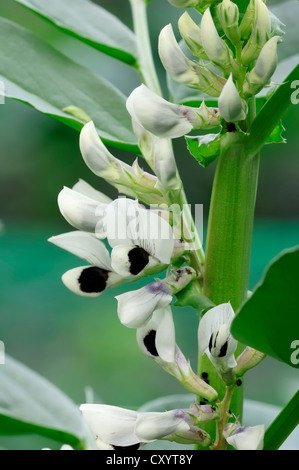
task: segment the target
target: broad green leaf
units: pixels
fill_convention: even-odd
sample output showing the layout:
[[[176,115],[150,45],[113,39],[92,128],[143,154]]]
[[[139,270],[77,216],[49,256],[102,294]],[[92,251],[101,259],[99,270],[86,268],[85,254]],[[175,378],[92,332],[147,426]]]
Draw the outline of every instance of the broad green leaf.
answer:
[[[69,34],[79,39],[106,54],[116,58],[130,65],[136,65],[137,57],[137,48],[134,33],[116,17],[105,9],[88,0],[13,0],[53,23],[60,29]]]
[[[263,279],[240,309],[232,324],[231,332],[237,340],[288,364],[293,367],[299,368],[299,340],[298,327],[299,323],[298,312],[299,297],[298,284],[299,246],[289,250],[283,251],[270,265],[266,271]]]
[[[22,364],[7,356],[5,358],[5,364],[0,366],[0,435],[10,435],[34,433],[49,437],[63,443],[67,443],[74,446],[82,446],[88,438],[88,434],[79,410],[77,406],[57,388],[45,379]]]
[[[206,167],[211,163],[219,156],[220,148],[220,139],[221,141],[220,133],[216,134],[208,134],[195,137],[185,137],[187,144],[188,149],[190,153],[198,162],[201,166]]]
[[[265,434],[264,445],[264,450],[275,450],[279,449],[284,442],[293,431],[299,424],[299,390],[288,403],[281,412],[271,424],[267,430]]]
[[[77,64],[26,30],[16,24],[0,17],[0,41],[2,45],[0,49],[0,79],[4,84],[6,96],[26,103],[40,111],[78,130],[82,128],[84,121],[77,116],[62,110],[79,109],[92,119],[101,137],[107,142],[120,148],[136,150],[135,139],[131,126],[131,119],[125,107],[126,97],[113,86],[84,67]]]

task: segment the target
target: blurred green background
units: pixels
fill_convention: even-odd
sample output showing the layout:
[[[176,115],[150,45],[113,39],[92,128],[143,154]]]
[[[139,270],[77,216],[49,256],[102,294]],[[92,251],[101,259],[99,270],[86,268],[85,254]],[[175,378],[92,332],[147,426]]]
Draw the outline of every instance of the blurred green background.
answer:
[[[85,166],[79,152],[78,133],[18,102],[7,100],[0,108],[0,218],[3,223],[0,241],[0,338],[5,344],[7,353],[39,372],[59,387],[77,403],[84,403],[86,391],[94,393],[97,399],[112,404],[136,408],[145,402],[163,395],[182,393],[181,387],[163,372],[148,358],[141,355],[136,344],[135,331],[121,326],[116,315],[116,301],[113,297],[126,289],[120,288],[106,293],[98,299],[86,299],[75,296],[62,285],[60,277],[63,272],[81,264],[76,258],[46,242],[49,237],[71,229],[60,214],[57,205],[57,195],[64,185],[71,187],[80,177],[113,197],[117,193],[103,181],[95,177]],[[293,106],[283,121],[288,143],[268,146],[263,151],[256,211],[256,221],[253,241],[250,289],[259,281],[268,262],[282,250],[299,244],[299,171],[298,106]],[[9,0],[1,0],[0,14],[34,26],[37,34],[66,54],[108,78],[127,94],[139,83],[138,78],[131,69],[56,31],[54,27],[22,9],[16,9]],[[298,371],[268,358],[257,369],[247,373],[245,397],[283,406],[298,388]],[[202,203],[207,218],[212,183],[215,165],[202,169],[187,152],[183,139],[175,141],[177,161],[190,203]],[[192,310],[174,309],[177,329],[177,341],[196,369],[196,338],[197,318]],[[155,51],[159,30],[170,21],[175,25],[181,11],[174,9],[164,0],[154,0],[149,9],[153,44]],[[115,13],[131,27],[131,21],[128,2],[106,0],[96,2]],[[129,162],[134,161],[135,156],[111,149],[115,155]],[[155,53],[160,76],[164,82],[163,70]],[[13,446],[11,439],[6,445]],[[144,284],[140,282],[134,288]]]

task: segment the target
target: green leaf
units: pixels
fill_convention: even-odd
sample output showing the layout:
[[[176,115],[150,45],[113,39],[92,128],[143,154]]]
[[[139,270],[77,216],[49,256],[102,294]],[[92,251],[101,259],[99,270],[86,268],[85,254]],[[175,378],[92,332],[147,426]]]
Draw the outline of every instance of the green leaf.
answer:
[[[295,368],[299,368],[298,311],[299,298],[298,283],[299,246],[292,249],[283,251],[270,265],[267,269],[263,279],[240,309],[232,324],[231,331],[233,336],[239,341],[286,363]]]
[[[82,128],[84,121],[77,116],[70,114],[62,109],[80,109],[93,120],[100,135],[105,141],[117,147],[135,151],[137,147],[135,137],[132,131],[131,120],[125,106],[126,97],[113,86],[84,67],[77,64],[20,26],[0,17],[0,41],[3,46],[0,49],[0,80],[4,82],[6,96],[28,104],[45,114],[49,115],[78,130]]]
[[[78,447],[83,446],[88,437],[85,425],[78,408],[74,403],[52,384],[42,377],[22,364],[5,355],[5,365],[0,365],[0,435],[10,435],[36,433],[54,439],[62,443],[66,443]]]
[[[271,135],[282,118],[291,106],[296,104],[295,98],[298,93],[294,88],[294,84],[298,83],[299,71],[299,65],[297,65],[278,88],[273,92],[262,108],[253,122],[249,132],[249,136],[246,138],[248,151],[254,155],[260,151],[264,144]]]
[[[185,137],[187,144],[188,149],[190,153],[198,162],[201,166],[206,167],[211,163],[218,157],[220,150],[220,143],[221,139],[220,134],[209,134],[193,137]]]
[[[293,431],[299,424],[299,390],[297,392],[273,422],[268,428],[265,434],[264,443],[264,450],[276,450],[280,448],[283,443]]]
[[[136,65],[137,59],[137,48],[134,33],[116,17],[105,9],[88,0],[53,0],[49,1],[41,0],[13,0],[23,5],[30,10],[54,24],[60,29],[106,54],[122,61],[130,65]]]

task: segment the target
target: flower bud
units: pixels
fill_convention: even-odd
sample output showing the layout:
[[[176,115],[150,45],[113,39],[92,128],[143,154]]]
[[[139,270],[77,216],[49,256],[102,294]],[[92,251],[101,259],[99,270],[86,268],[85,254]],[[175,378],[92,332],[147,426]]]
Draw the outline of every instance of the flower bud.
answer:
[[[232,43],[232,44],[236,45],[240,44],[240,39],[241,39],[239,27],[239,10],[237,5],[230,0],[223,0],[221,4],[218,7],[218,14],[220,21],[222,27],[227,37]]]
[[[231,51],[227,45],[220,37],[215,26],[209,7],[203,15],[201,23],[201,34],[202,44],[207,55],[210,60],[216,65],[220,68],[227,73],[230,73],[233,65],[233,59]]]
[[[160,183],[164,188],[169,189],[178,189],[181,185],[180,181],[178,177],[177,170],[174,157],[171,150],[169,139],[158,139],[155,145],[154,150],[154,170],[157,177]]]
[[[240,377],[244,375],[246,371],[247,371],[253,368],[259,364],[266,356],[265,354],[251,347],[247,346],[237,359],[237,364],[235,368],[235,373],[236,377]]]
[[[247,39],[252,31],[252,28],[255,20],[256,0],[250,0],[250,1],[244,15],[240,25],[240,30],[241,38],[243,39]]]
[[[262,0],[256,0],[255,21],[253,27],[252,33],[246,45],[243,49],[241,58],[244,65],[248,66],[252,62],[256,60],[261,50],[269,38],[271,31],[271,20],[269,12],[267,7]]]
[[[187,11],[179,18],[178,24],[179,30],[182,37],[194,56],[203,59],[208,59],[202,44],[200,27],[196,24],[190,16]]]
[[[248,95],[254,95],[260,92],[264,86],[268,83],[276,69],[278,60],[277,55],[277,44],[280,36],[275,36],[268,41],[261,50],[254,68],[246,75],[246,80],[244,86],[244,93]]]
[[[235,122],[245,120],[247,112],[247,108],[246,101],[242,100],[234,83],[231,74],[229,78],[223,89],[218,102],[220,114],[224,118],[226,122]]]
[[[221,77],[215,74],[207,68],[187,58],[179,46],[175,38],[171,25],[167,25],[161,32],[159,38],[159,55],[165,69],[172,79],[187,86],[198,89],[211,96],[219,96],[226,81]]]

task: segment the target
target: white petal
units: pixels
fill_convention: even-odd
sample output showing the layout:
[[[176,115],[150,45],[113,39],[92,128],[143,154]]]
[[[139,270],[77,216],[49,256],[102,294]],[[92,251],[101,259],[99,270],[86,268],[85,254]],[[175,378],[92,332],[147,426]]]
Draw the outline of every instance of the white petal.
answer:
[[[65,444],[61,446],[60,450],[75,450],[69,445]]]
[[[241,427],[231,436],[226,438],[227,442],[238,450],[263,450],[264,435],[265,429],[264,425],[259,425],[252,427]]]
[[[208,349],[209,343],[210,338],[212,334],[220,325],[225,324],[230,326],[232,321],[234,317],[234,312],[232,308],[230,303],[224,303],[213,308],[208,311],[202,318],[199,323],[198,334],[198,340],[199,350],[202,355]]]
[[[142,352],[147,355],[155,358],[160,357],[163,361],[171,363],[175,361],[176,344],[175,343],[175,329],[172,314],[170,307],[164,307],[166,308],[154,311],[152,318],[146,323],[144,325],[137,329],[137,342]]]
[[[192,125],[185,116],[182,107],[169,102],[160,97],[150,90],[145,85],[141,85],[132,92],[127,101],[127,108],[133,119],[136,121],[146,129],[158,137],[166,137],[173,138],[180,137],[190,132],[193,127]]]
[[[166,362],[173,363],[175,360],[176,345],[175,338],[175,327],[172,312],[170,307],[163,308],[165,309],[160,309],[154,312],[153,319],[158,323],[156,338],[156,347],[160,358]]]
[[[98,297],[104,290],[120,283],[122,278],[117,274],[102,269],[95,266],[81,266],[70,270],[63,274],[62,279],[65,286],[75,294],[87,297]]]
[[[123,447],[134,445],[140,442],[139,438],[135,434],[134,430],[137,417],[137,412],[119,407],[106,405],[85,404],[80,406],[80,409],[84,418],[94,434],[107,444]]]
[[[136,231],[137,216],[138,202],[134,200],[123,197],[115,200],[107,206],[105,213],[104,222],[107,239],[111,247],[113,247],[121,244],[126,245],[131,245]]]
[[[148,442],[165,437],[173,433],[178,433],[186,431],[190,429],[189,425],[181,418],[176,416],[176,410],[172,410],[165,412],[157,412],[139,413],[137,418],[135,432],[139,439],[144,442]]]
[[[81,193],[65,187],[59,194],[58,199],[58,203],[60,211],[68,223],[79,230],[90,232],[95,232],[96,227],[103,216],[107,204],[103,203],[100,203],[96,200],[84,195]]]
[[[150,254],[162,262],[162,263],[169,264],[171,260],[171,256],[174,248],[174,239],[172,230],[167,221],[154,212],[139,208],[137,218],[137,230],[133,242],[146,250]]]
[[[118,315],[121,322],[124,325],[131,328],[137,328],[143,325],[149,318],[154,311],[167,305],[172,301],[172,296],[167,293],[167,291],[162,283],[158,281],[150,284],[137,290],[128,292],[115,297],[118,302]]]
[[[112,270],[111,266],[109,253],[104,243],[97,239],[92,234],[79,231],[75,231],[51,237],[48,241],[65,250],[85,260],[91,264],[110,271]]]
[[[146,250],[139,246],[135,245],[118,245],[112,249],[111,256],[111,264],[114,271],[123,277],[130,277],[135,276],[141,274],[143,270],[159,265],[159,261],[155,258],[151,257]]]
[[[103,170],[107,169],[110,165],[114,158],[112,154],[108,150],[103,143],[99,137],[93,122],[91,121],[83,127],[80,134],[80,138],[79,142],[80,148],[81,153],[86,164],[95,174],[101,176]]]
[[[77,183],[72,187],[73,190],[78,192],[99,202],[104,204],[108,204],[112,202],[112,199],[107,196],[103,193],[97,190],[90,185],[88,183],[81,179],[79,179]]]
[[[218,101],[219,109],[221,116],[228,122],[235,122],[246,119],[247,107],[246,103],[242,100],[234,83],[231,74],[223,88]]]

